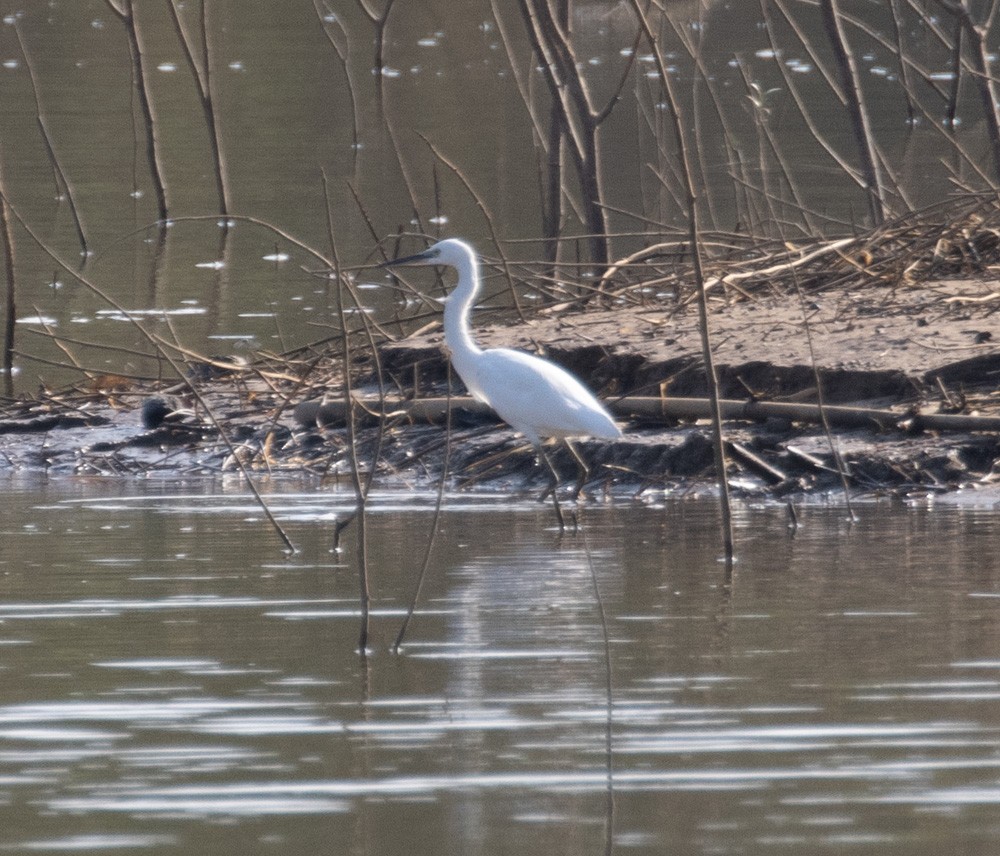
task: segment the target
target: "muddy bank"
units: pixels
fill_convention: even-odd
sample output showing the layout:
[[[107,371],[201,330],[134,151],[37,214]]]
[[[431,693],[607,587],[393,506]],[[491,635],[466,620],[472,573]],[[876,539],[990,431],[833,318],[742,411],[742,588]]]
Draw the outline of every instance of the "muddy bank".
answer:
[[[908,288],[868,287],[798,299],[777,295],[714,305],[712,328],[722,396],[735,402],[794,404],[804,413],[740,410],[726,423],[731,475],[737,491],[778,495],[831,490],[840,484],[837,461],[823,424],[807,416],[819,401],[817,377],[825,404],[858,409],[859,420],[827,420],[849,484],[857,491],[927,492],[985,485],[1000,477],[1000,431],[976,417],[1000,417],[999,283],[964,279]],[[0,470],[89,475],[200,476],[239,472],[240,464],[256,473],[340,477],[349,472],[348,436],[341,418],[317,420],[316,408],[296,407],[331,390],[337,398],[339,357],[316,352],[306,359],[262,359],[244,367],[202,366],[189,384],[131,384],[102,378],[79,388],[6,403],[0,409]],[[687,490],[710,484],[713,478],[708,426],[695,406],[686,411],[684,400],[707,394],[693,306],[634,305],[546,314],[508,326],[481,324],[478,335],[483,345],[510,345],[543,354],[576,372],[611,405],[625,430],[624,440],[611,444],[587,441],[578,445],[591,470],[585,493]],[[371,355],[357,354],[355,389],[366,401],[357,412],[357,437],[363,466],[376,468],[377,485],[401,489],[436,485],[445,469],[452,487],[537,490],[546,482],[529,447],[481,406],[462,401],[460,385],[450,388],[450,432],[445,426],[447,408],[424,414],[407,413],[405,399],[448,396],[448,372],[438,331],[379,346],[382,392],[376,382]],[[577,469],[568,454],[558,451],[554,463],[571,481]],[[635,412],[629,401],[668,400],[672,407]],[[927,425],[922,413],[960,416],[945,428]]]

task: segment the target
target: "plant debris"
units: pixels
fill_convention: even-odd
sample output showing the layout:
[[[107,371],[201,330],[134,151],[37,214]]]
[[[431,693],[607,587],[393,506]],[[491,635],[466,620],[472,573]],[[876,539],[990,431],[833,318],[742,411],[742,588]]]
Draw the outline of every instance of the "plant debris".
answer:
[[[989,211],[976,209],[942,227],[899,222],[862,237],[764,250],[732,247],[728,261],[715,257],[711,327],[722,398],[727,399],[727,456],[733,486],[743,493],[777,495],[828,491],[840,485],[839,468],[856,491],[931,492],[989,485],[1000,478],[1000,234]],[[97,475],[218,475],[247,469],[261,475],[294,474],[336,479],[349,473],[342,339],[280,355],[261,355],[245,364],[189,360],[187,379],[169,384],[91,378],[76,388],[45,392],[0,404],[0,470]],[[531,317],[509,325],[481,326],[476,335],[484,346],[515,346],[543,355],[577,374],[606,400],[625,428],[625,439],[614,443],[584,441],[577,445],[591,470],[584,494],[685,490],[711,485],[713,464],[703,399],[707,393],[694,307],[687,299],[683,261],[676,254],[665,268],[664,244],[610,266],[600,286],[569,301],[549,275],[532,283],[549,298]],[[445,477],[454,488],[538,490],[547,482],[530,446],[451,381],[438,323],[413,336],[369,344],[352,335],[350,359],[358,457],[385,488],[427,487]],[[576,466],[568,452],[558,449],[552,461],[569,482]]]

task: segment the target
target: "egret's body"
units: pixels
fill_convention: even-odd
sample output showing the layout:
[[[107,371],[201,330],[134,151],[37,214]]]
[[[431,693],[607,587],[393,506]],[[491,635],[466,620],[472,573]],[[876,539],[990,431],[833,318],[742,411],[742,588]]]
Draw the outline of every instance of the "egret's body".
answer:
[[[529,440],[540,452],[542,441],[547,438],[591,437],[612,440],[621,438],[621,431],[605,408],[574,376],[560,366],[536,356],[508,348],[481,349],[474,340],[470,328],[470,313],[481,287],[478,259],[471,246],[457,239],[446,239],[435,244],[422,253],[388,263],[453,266],[458,271],[458,285],[445,301],[444,320],[445,340],[454,368],[472,395],[492,407],[501,418]]]
[[[552,481],[542,500],[551,492],[560,530],[566,527],[557,496],[559,478],[542,445],[544,438],[563,439],[578,463],[580,470],[575,496],[582,490],[588,471],[585,463],[570,443],[572,437],[592,437],[611,440],[621,438],[621,431],[605,408],[577,379],[563,368],[540,357],[507,348],[482,349],[475,342],[470,331],[470,313],[481,287],[478,259],[471,246],[457,239],[446,239],[435,244],[422,253],[386,263],[452,266],[458,271],[458,284],[445,301],[444,321],[445,341],[454,368],[472,395],[493,408],[500,417],[531,442],[550,472]]]

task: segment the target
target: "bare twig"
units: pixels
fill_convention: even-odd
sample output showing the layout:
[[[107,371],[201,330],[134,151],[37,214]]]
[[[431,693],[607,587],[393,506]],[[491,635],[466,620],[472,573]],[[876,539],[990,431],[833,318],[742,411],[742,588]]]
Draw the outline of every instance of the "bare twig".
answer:
[[[994,168],[994,180],[1000,182],[1000,90],[991,69],[990,51],[987,45],[986,37],[987,31],[973,20],[967,0],[937,0],[938,4],[955,17],[956,21],[961,27],[968,44],[975,84],[982,104],[983,115],[988,129],[988,140],[991,150]]]
[[[639,0],[631,0],[633,8],[654,56],[661,81],[670,105],[669,113],[673,127],[679,157],[682,167],[688,206],[688,221],[695,280],[698,298],[702,354],[712,407],[713,447],[719,487],[722,536],[728,578],[731,574],[734,554],[732,515],[726,466],[725,445],[719,401],[719,392],[710,337],[706,283],[702,267],[697,203],[698,199],[692,178],[683,121],[671,78],[666,68],[654,34]]]
[[[23,39],[20,26],[16,21],[16,15],[14,29],[29,78],[36,108],[36,118],[49,159],[56,176],[57,190],[64,194],[67,202],[81,248],[81,252],[85,260],[88,253],[88,244],[84,228],[77,208],[74,191],[63,169],[55,150],[51,134],[41,104],[35,72]]]
[[[448,384],[449,393],[446,399],[445,412],[445,435],[444,454],[439,481],[434,513],[430,528],[430,533],[424,555],[409,605],[392,648],[394,653],[398,653],[420,597],[427,572],[429,568],[444,502],[445,489],[449,472],[452,443],[452,431],[450,383]]]
[[[105,0],[108,6],[125,27],[132,66],[132,78],[139,100],[146,133],[147,157],[157,203],[157,217],[161,224],[165,224],[169,209],[157,134],[157,129],[148,79],[144,67],[144,55],[140,32],[135,20],[133,0],[122,0],[121,8],[110,0]]]
[[[211,56],[207,18],[208,0],[201,0],[200,13],[200,33],[202,52],[200,63],[196,60],[191,42],[182,24],[176,4],[176,0],[168,0],[167,6],[185,57],[195,81],[208,132],[212,154],[219,208],[219,212],[224,218],[229,212],[231,207],[225,163],[220,140],[219,122],[212,91]]]
[[[132,325],[156,350],[164,360],[168,362],[189,391],[198,401],[226,444],[257,503],[289,552],[295,552],[294,546],[264,501],[242,459],[197,386],[186,374],[183,369],[163,346],[159,337],[149,331],[142,322],[109,294],[69,265],[48,246],[13,206],[9,206],[9,212],[40,249],[57,265],[93,294],[123,315]]]
[[[0,241],[4,256],[5,286],[5,308],[2,370],[4,374],[4,388],[7,395],[13,395],[13,357],[15,344],[16,304],[15,251],[10,221],[10,210],[5,189],[4,176],[3,151],[0,147]]]
[[[841,75],[841,84],[846,100],[859,157],[861,170],[872,220],[875,225],[882,224],[886,215],[884,181],[878,170],[871,124],[859,81],[859,77],[854,55],[846,38],[838,7],[838,0],[820,0],[820,6],[826,31]]]

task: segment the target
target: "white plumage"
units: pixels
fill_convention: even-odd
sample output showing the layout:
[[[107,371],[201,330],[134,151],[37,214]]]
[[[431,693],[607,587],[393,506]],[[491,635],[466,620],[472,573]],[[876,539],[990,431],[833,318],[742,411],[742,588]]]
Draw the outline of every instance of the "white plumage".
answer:
[[[452,266],[458,271],[458,285],[446,299],[444,315],[445,340],[454,368],[472,395],[492,407],[502,419],[539,449],[544,438],[592,437],[611,440],[622,437],[621,431],[605,408],[581,382],[563,368],[540,357],[507,348],[483,349],[476,344],[470,332],[470,313],[481,286],[478,259],[472,247],[459,239],[446,239],[435,244],[422,253],[392,261],[386,264],[415,264]]]

